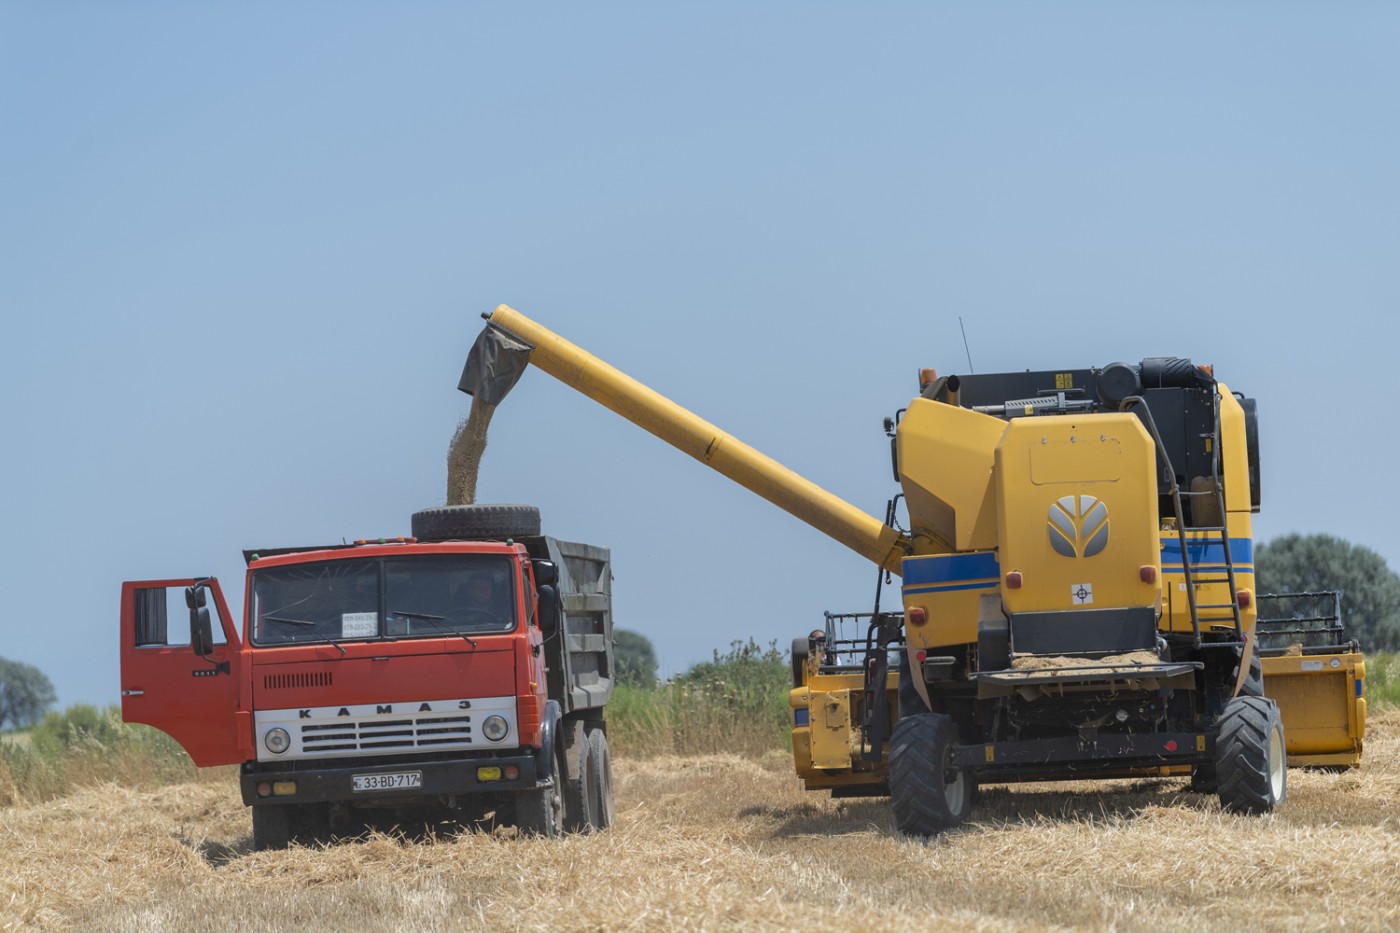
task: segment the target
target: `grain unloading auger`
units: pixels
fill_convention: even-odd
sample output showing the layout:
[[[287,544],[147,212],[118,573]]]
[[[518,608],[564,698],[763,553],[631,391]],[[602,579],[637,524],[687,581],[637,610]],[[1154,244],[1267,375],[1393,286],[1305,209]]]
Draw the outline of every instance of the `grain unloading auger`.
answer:
[[[888,793],[901,831],[928,835],[967,819],[976,783],[1182,774],[1235,810],[1264,813],[1282,802],[1286,792],[1284,727],[1276,704],[1265,695],[1253,639],[1255,616],[1251,517],[1260,499],[1254,402],[1232,393],[1206,368],[1173,357],[1088,369],[928,378],[917,397],[887,424],[911,530],[903,532],[869,515],[821,489],[510,308],[501,305],[474,346],[460,388],[494,405],[530,362],[901,577],[904,614],[876,615],[851,654],[803,638],[796,647],[792,699],[794,761],[807,786],[845,794]]]

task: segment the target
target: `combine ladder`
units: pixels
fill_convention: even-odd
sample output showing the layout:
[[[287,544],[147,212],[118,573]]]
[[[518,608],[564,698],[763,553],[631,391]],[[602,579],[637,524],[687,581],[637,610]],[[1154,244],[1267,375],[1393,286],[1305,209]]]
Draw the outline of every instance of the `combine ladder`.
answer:
[[[1141,397],[1130,399],[1141,412],[1170,478],[1170,494],[1172,502],[1195,644],[1198,649],[1202,645],[1201,627],[1226,622],[1233,626],[1236,638],[1235,643],[1213,643],[1219,646],[1244,647],[1244,635],[1242,614],[1236,597],[1237,589],[1231,542],[1229,534],[1223,484],[1219,475],[1220,457],[1220,408],[1218,393],[1213,394],[1213,429],[1209,438],[1212,461],[1211,489],[1199,491],[1182,491],[1176,479],[1176,472],[1147,405]],[[1214,525],[1193,525],[1191,529],[1196,535],[1188,538],[1182,498],[1190,498],[1194,504],[1212,496],[1219,523]],[[1197,589],[1211,584],[1226,584],[1229,601],[1221,603],[1200,603]],[[1223,568],[1203,569],[1200,565],[1218,563],[1204,558],[1211,553],[1214,545],[1221,548]],[[1191,557],[1193,549],[1204,556],[1199,562]],[[1192,507],[1193,517],[1202,510]]]

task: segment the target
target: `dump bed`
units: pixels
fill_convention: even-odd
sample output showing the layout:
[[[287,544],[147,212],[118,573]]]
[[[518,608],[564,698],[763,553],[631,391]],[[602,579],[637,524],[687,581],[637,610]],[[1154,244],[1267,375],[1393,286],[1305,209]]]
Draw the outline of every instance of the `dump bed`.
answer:
[[[563,713],[602,708],[609,700],[615,683],[611,602],[610,552],[607,548],[561,540],[548,536],[531,536],[520,538],[532,558],[552,561],[558,569],[558,589],[561,611],[558,631],[545,631],[544,649],[546,660],[549,696],[559,700]]]

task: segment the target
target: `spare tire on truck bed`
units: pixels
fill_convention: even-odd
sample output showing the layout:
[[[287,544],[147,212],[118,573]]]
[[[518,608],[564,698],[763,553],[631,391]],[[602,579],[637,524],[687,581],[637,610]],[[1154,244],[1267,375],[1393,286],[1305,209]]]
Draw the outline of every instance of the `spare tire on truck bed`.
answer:
[[[541,526],[539,507],[522,504],[471,504],[445,506],[427,509],[414,513],[411,520],[412,536],[420,540],[427,541],[454,539],[509,538],[540,535]]]

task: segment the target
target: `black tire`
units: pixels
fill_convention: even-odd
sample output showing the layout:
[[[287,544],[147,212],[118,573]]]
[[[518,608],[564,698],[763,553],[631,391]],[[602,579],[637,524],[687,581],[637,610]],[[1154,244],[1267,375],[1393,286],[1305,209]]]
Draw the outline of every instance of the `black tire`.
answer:
[[[1224,808],[1238,812],[1256,814],[1268,812],[1283,803],[1286,797],[1287,761],[1282,721],[1275,702],[1263,697],[1241,696],[1227,702],[1220,718],[1215,753],[1215,767],[1218,778],[1217,792]]]
[[[610,752],[604,731],[600,728],[594,728],[588,733],[590,778],[589,782],[593,797],[593,827],[597,830],[606,830],[612,826],[615,818],[615,801],[614,801]]]
[[[950,717],[934,712],[901,717],[895,728],[891,742],[889,773],[891,805],[898,831],[905,835],[927,837],[965,822],[970,814],[975,780],[968,770],[951,768],[951,752],[957,738],[957,728]]]
[[[252,804],[252,814],[253,836],[253,850],[258,851],[287,849],[291,842],[292,836],[291,805]]]
[[[517,793],[515,802],[516,812],[516,825],[522,833],[550,838],[558,836],[565,821],[564,805],[562,756],[558,748],[550,757],[552,773],[540,777],[549,780],[545,786]]]
[[[793,639],[792,643],[791,664],[793,688],[803,687],[805,680],[805,666],[810,654],[811,642],[809,637],[803,636]]]
[[[426,541],[454,539],[509,538],[535,536],[540,534],[541,524],[539,509],[533,505],[515,504],[474,504],[436,507],[414,513],[411,520],[412,533],[415,538]]]
[[[1257,648],[1251,654],[1251,658],[1247,675],[1240,689],[1240,696],[1264,697],[1262,665]],[[1238,677],[1238,665],[1235,666],[1234,675]]]
[[[1211,794],[1216,793],[1218,786],[1218,779],[1214,762],[1197,764],[1193,769],[1189,789],[1193,792],[1204,794]]]
[[[565,723],[565,759],[567,770],[564,787],[564,830],[571,833],[586,832],[594,828],[596,820],[594,813],[594,793],[591,785],[590,766],[591,748],[582,719]]]

